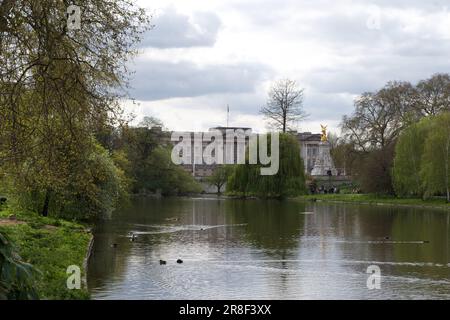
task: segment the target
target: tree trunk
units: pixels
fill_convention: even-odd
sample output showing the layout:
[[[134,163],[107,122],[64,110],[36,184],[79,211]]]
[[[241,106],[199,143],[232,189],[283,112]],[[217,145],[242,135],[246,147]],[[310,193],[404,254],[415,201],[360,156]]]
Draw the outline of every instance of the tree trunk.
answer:
[[[44,204],[42,212],[42,216],[47,217],[48,215],[49,203],[50,199],[51,191],[50,189],[47,189],[44,201]]]

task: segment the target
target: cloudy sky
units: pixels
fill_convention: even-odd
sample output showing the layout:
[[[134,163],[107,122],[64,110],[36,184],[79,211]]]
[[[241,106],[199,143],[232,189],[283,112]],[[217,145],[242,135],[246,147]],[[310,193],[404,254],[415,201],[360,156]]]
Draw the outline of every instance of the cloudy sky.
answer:
[[[336,133],[342,115],[352,113],[354,98],[361,93],[378,89],[391,80],[418,81],[438,72],[450,72],[450,3],[446,0],[376,0],[370,1],[330,0],[137,0],[139,4],[152,14],[155,27],[146,35],[142,45],[142,52],[135,60],[131,94],[139,104],[125,103],[126,110],[135,114],[137,123],[145,114],[161,118],[168,129],[197,131],[220,125],[226,125],[226,105],[230,105],[230,125],[252,127],[256,132],[266,131],[266,125],[259,111],[266,101],[268,88],[273,81],[283,78],[295,79],[304,90],[304,108],[310,117],[298,124],[298,130],[320,132],[320,123],[327,124]]]

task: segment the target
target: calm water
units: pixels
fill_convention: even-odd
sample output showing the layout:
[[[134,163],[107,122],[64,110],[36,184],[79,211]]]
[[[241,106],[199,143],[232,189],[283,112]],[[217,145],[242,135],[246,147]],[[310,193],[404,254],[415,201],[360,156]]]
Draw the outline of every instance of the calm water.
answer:
[[[177,199],[139,199],[129,208],[115,213],[112,219],[98,226],[95,235],[94,251],[89,267],[88,283],[94,299],[421,299],[450,299],[450,213],[446,211],[354,205],[247,200]],[[367,267],[377,264],[381,270],[381,290],[367,290]],[[139,236],[132,243],[127,235],[131,230]],[[159,259],[167,260],[167,265],[159,265]],[[178,258],[184,259],[183,265],[175,263]]]

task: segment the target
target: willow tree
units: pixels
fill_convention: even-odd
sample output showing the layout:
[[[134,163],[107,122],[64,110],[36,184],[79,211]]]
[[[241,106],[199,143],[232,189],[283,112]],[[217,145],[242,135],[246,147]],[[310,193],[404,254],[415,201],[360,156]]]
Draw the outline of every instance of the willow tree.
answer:
[[[422,159],[421,178],[422,176],[425,192],[425,196],[430,196],[438,193],[446,195],[447,202],[450,202],[450,112],[444,112],[433,119],[433,126],[428,135],[425,141],[425,146]]]
[[[300,195],[306,191],[305,181],[304,164],[300,154],[300,147],[296,137],[290,134],[280,134],[279,153],[279,169],[277,174],[273,175],[261,175],[261,165],[254,165],[248,164],[240,165],[236,165],[234,171],[230,177],[227,186],[227,192],[244,195],[253,195],[270,198],[283,198]],[[268,142],[270,151],[270,135],[268,135]]]
[[[116,124],[120,118],[119,100],[124,97],[129,75],[126,65],[136,52],[134,48],[143,32],[147,29],[149,20],[143,9],[137,7],[130,0],[85,0],[78,4],[81,10],[81,30],[68,29],[67,11],[70,1],[50,0],[11,0],[0,3],[0,107],[0,166],[7,166],[10,173],[21,175],[25,166],[34,166],[39,162],[39,180],[45,194],[42,213],[46,214],[49,200],[55,188],[64,188],[64,181],[59,174],[72,165],[72,157],[67,152],[67,145],[72,150],[84,150],[94,132],[105,125]]]
[[[422,165],[422,158],[424,151],[425,141],[429,132],[432,127],[432,121],[428,118],[424,118],[418,123],[413,124],[404,130],[397,141],[395,153],[393,172],[393,177],[394,189],[397,195],[404,196],[422,196],[424,191],[422,178],[420,172]]]

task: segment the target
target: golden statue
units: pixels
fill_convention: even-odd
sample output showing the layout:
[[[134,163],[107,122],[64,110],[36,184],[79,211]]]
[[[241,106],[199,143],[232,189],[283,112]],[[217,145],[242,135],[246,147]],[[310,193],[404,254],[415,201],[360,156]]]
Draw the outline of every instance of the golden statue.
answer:
[[[326,142],[328,141],[327,134],[327,126],[325,126],[321,124],[321,132],[322,130],[321,142]]]

